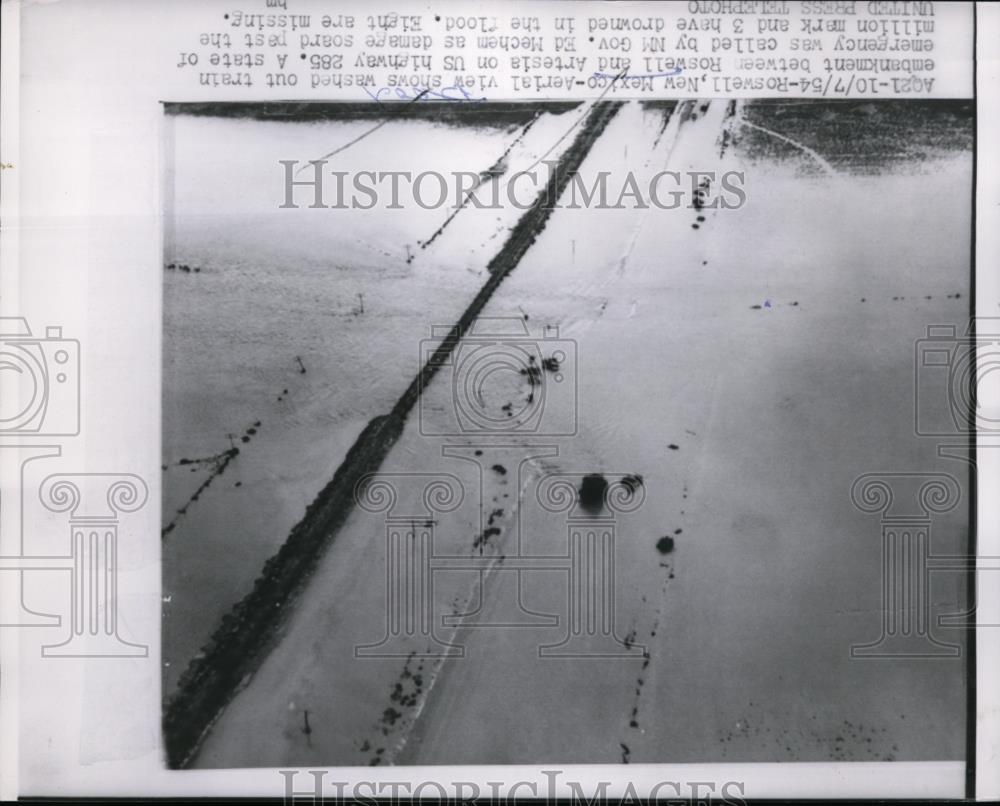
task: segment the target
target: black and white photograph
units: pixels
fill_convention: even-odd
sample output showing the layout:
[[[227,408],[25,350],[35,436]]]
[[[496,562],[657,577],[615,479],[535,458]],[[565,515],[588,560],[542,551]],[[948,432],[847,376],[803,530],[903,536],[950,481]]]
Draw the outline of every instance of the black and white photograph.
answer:
[[[990,492],[1000,476],[1000,356],[999,8],[988,3],[770,0],[369,0],[62,0],[0,6],[0,798],[269,798],[286,803],[497,801],[750,804],[763,800],[994,799],[1000,795],[997,667],[1000,662],[1000,509]]]
[[[929,591],[903,591],[927,556],[962,554],[969,541],[967,397],[961,396],[969,309],[973,112],[971,102],[710,100],[497,104],[461,96],[456,100],[338,104],[182,105],[167,107],[171,180],[164,263],[164,724],[171,762],[198,767],[525,763],[535,759],[580,763],[961,760],[966,754],[963,575],[936,574]]]

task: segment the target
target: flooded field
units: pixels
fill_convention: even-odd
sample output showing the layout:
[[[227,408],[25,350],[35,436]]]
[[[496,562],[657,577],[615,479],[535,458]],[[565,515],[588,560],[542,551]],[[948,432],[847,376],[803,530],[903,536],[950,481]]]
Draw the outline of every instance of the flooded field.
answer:
[[[164,692],[171,763],[202,767],[559,762],[866,761],[964,758],[964,659],[883,663],[852,657],[851,646],[877,642],[884,624],[880,519],[852,504],[852,486],[863,473],[939,472],[967,486],[967,463],[939,455],[936,443],[915,434],[914,400],[932,397],[934,380],[915,372],[915,346],[932,324],[965,328],[970,292],[971,119],[968,104],[703,102],[484,109],[379,121],[353,114],[172,113],[172,206],[164,264]],[[519,195],[568,198],[568,177],[606,175],[615,193],[632,176],[643,188],[661,171],[743,172],[746,202],[736,210],[699,202],[671,209],[576,205],[446,209],[277,209],[285,195],[278,160],[315,160],[357,140],[330,160],[341,170],[476,172],[486,188],[547,160],[550,167]],[[967,501],[933,517],[933,553],[961,554],[968,542]],[[957,574],[934,584],[933,614],[961,612],[966,594]],[[947,423],[948,401],[938,396],[924,411]],[[376,470],[386,487],[355,483]],[[950,629],[943,637],[961,647],[964,633]]]

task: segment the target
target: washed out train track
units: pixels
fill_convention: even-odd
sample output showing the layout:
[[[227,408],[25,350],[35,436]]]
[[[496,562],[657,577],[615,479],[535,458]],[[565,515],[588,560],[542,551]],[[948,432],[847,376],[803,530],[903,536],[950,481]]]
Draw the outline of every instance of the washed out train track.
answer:
[[[407,417],[421,393],[463,338],[501,283],[517,265],[545,227],[559,197],[623,102],[598,100],[589,110],[572,143],[566,148],[532,206],[525,211],[496,255],[487,263],[488,279],[391,410],[372,419],[352,446],[330,482],[319,493],[276,554],[267,560],[251,591],[225,615],[210,640],[181,676],[177,690],[164,705],[163,731],[168,765],[179,769],[192,763],[202,740],[225,707],[245,685],[273,647],[324,552],[353,509],[355,486],[365,475],[376,471],[402,433]]]

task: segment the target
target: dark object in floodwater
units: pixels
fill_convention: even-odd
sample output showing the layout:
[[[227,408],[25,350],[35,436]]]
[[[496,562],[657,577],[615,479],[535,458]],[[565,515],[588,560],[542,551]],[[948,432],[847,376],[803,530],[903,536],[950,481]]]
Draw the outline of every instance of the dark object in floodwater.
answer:
[[[603,508],[605,493],[608,487],[608,483],[604,476],[600,474],[589,474],[583,478],[579,490],[579,499],[582,506],[586,509],[593,511],[598,511]]]
[[[541,376],[541,370],[536,365],[532,364],[521,369],[520,370],[520,374],[527,377],[530,385],[533,386],[539,385]]]
[[[630,493],[634,494],[638,488],[643,485],[643,476],[640,474],[630,474],[622,477],[622,484],[627,488]]]
[[[669,536],[664,536],[657,541],[656,548],[662,554],[667,554],[672,552],[674,548],[674,539]]]

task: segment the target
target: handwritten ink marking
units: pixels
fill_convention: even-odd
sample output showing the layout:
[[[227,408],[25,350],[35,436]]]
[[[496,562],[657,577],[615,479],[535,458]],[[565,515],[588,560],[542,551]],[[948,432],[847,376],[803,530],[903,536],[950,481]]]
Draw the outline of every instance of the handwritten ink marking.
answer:
[[[401,101],[432,100],[455,101],[487,101],[486,97],[475,98],[463,87],[455,85],[439,90],[432,90],[428,88],[382,87],[373,92],[363,86],[364,91],[377,103],[382,103],[384,93],[394,93],[396,98]],[[462,97],[447,94],[456,90]],[[423,90],[415,95],[410,93],[421,89]]]

